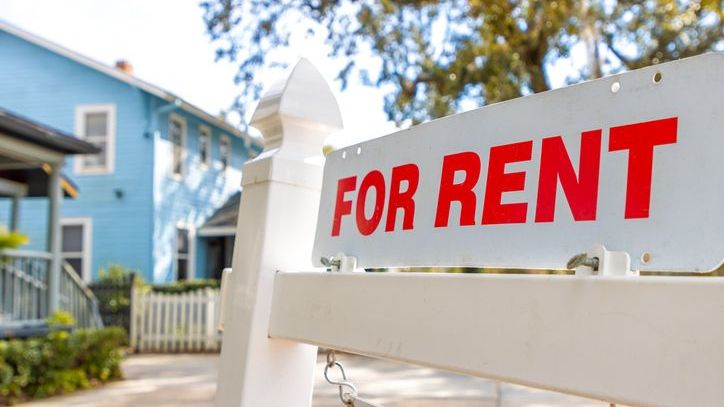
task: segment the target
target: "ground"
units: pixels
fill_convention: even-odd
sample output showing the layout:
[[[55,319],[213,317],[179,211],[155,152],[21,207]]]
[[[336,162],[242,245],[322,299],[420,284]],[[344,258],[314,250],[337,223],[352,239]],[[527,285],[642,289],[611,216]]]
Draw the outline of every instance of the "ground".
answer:
[[[527,406],[535,407],[554,406],[608,406],[604,403],[515,385],[502,384],[498,390],[494,382],[427,369],[350,355],[342,354],[337,357],[344,364],[348,377],[358,388],[361,396],[387,407],[442,407]],[[126,380],[109,384],[100,388],[27,404],[27,407],[48,407],[65,406],[88,407],[129,407],[212,406],[218,368],[218,355],[133,355],[125,361],[123,368]],[[342,405],[338,397],[338,388],[326,383],[323,378],[324,356],[319,357],[316,373],[313,407],[337,407]],[[496,404],[496,395],[499,390],[501,398]]]

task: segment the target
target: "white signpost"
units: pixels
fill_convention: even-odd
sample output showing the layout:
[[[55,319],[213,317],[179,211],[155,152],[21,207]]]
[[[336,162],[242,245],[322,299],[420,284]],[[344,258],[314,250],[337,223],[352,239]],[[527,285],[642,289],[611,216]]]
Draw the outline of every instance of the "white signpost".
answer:
[[[217,406],[309,406],[316,345],[631,405],[724,405],[724,280],[718,278],[637,276],[641,270],[702,272],[719,267],[724,257],[724,159],[724,54],[712,54],[657,66],[528,97],[441,119],[332,153],[327,159],[323,179],[318,164],[322,138],[340,124],[335,101],[312,67],[304,61],[263,99],[254,117],[269,145],[262,156],[244,167],[244,188],[231,277],[222,289],[225,327]],[[457,275],[433,273],[354,273],[356,267],[464,266],[527,268],[563,268],[572,256],[584,253],[575,260],[576,276],[509,275]],[[320,266],[323,256],[333,272],[311,271],[311,259]]]

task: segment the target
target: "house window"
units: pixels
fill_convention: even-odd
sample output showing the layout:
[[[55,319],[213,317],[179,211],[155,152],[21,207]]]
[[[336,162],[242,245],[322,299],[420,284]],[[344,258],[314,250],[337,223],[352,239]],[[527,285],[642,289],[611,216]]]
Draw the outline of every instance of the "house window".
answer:
[[[221,136],[220,141],[220,158],[222,170],[226,170],[230,164],[231,158],[231,148],[230,139],[226,136]]]
[[[169,140],[171,144],[171,174],[174,176],[182,176],[184,171],[185,141],[186,143],[186,121],[177,115],[169,115]]]
[[[100,153],[76,156],[75,161],[75,172],[78,174],[105,174],[114,172],[115,122],[115,105],[83,105],[76,108],[75,132],[80,138],[93,144],[100,149]]]
[[[199,155],[200,161],[202,165],[208,165],[210,158],[211,132],[209,128],[202,125],[199,129]]]
[[[189,268],[189,247],[190,245],[189,230],[184,228],[176,228],[176,272],[177,280],[187,280],[189,276],[188,270]]]
[[[87,281],[90,280],[90,272],[91,228],[91,220],[87,218],[80,219],[61,219],[61,244],[62,252],[61,254],[63,261],[68,263],[76,272],[82,278]]]

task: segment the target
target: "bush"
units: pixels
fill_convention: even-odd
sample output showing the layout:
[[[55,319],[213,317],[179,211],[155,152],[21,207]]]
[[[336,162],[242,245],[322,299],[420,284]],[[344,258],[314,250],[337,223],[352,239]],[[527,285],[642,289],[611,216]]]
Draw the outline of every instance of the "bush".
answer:
[[[129,309],[131,300],[130,295],[131,290],[130,285],[132,284],[139,288],[145,286],[138,270],[130,269],[122,265],[110,263],[107,267],[99,269],[99,277],[97,283],[91,284],[91,288],[99,299],[102,311],[113,313],[123,312]],[[104,289],[95,291],[95,287],[103,287]],[[110,287],[117,287],[117,289],[107,289]]]
[[[98,282],[108,284],[124,285],[128,283],[133,275],[135,274],[135,279],[137,284],[143,284],[141,274],[139,270],[127,268],[128,267],[115,263],[109,263],[106,267],[99,269],[99,275]]]
[[[172,283],[152,286],[152,290],[155,292],[168,293],[183,293],[206,288],[220,288],[220,280],[216,279],[196,279],[194,280],[180,280]]]
[[[57,310],[47,318],[47,322],[50,327],[58,327],[71,326],[69,327],[75,326],[76,322],[72,315],[69,312],[61,310]]]
[[[0,249],[16,248],[25,244],[29,241],[28,237],[25,235],[17,232],[9,231],[5,225],[0,225]]]
[[[9,404],[26,399],[45,397],[88,388],[93,384],[121,378],[120,364],[122,360],[121,347],[126,346],[127,338],[125,331],[121,328],[114,327],[97,330],[78,330],[72,333],[61,331],[52,332],[45,337],[20,340],[0,341],[0,404]]]

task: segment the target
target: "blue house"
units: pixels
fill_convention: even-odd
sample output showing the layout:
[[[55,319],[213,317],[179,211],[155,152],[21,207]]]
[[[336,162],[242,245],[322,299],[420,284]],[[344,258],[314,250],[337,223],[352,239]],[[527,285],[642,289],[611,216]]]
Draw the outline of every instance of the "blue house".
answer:
[[[218,117],[212,115],[168,92],[133,76],[131,65],[123,61],[111,68],[4,22],[0,22],[0,106],[79,137],[100,148],[100,153],[67,158],[64,169],[82,192],[76,200],[64,202],[60,209],[62,230],[63,257],[86,281],[95,278],[100,268],[116,263],[142,271],[146,280],[157,282],[217,276],[223,267],[230,265],[235,219],[224,219],[239,199],[242,163],[262,151],[256,141]],[[20,216],[21,230],[32,238],[28,249],[45,248],[47,202],[26,198]],[[9,224],[10,203],[0,201],[0,224]]]

